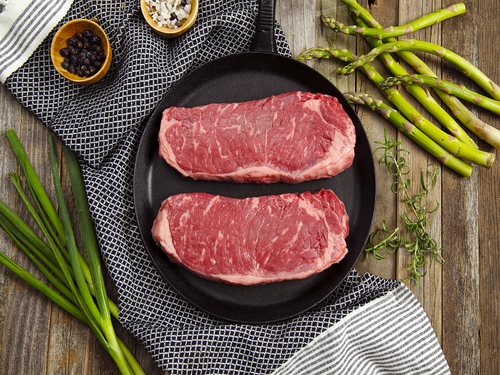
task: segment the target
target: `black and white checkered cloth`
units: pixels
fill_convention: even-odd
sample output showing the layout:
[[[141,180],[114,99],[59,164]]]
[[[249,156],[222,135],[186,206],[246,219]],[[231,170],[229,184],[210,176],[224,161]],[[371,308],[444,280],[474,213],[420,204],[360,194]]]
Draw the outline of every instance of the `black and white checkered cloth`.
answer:
[[[449,370],[433,331],[421,306],[408,289],[398,282],[369,275],[360,276],[354,271],[328,299],[308,312],[280,323],[256,325],[236,324],[216,319],[191,306],[170,289],[153,266],[141,241],[134,213],[132,183],[135,154],[147,117],[172,85],[188,72],[205,62],[232,53],[248,50],[255,26],[256,0],[202,0],[198,19],[193,29],[179,38],[168,40],[153,34],[140,14],[139,1],[125,0],[90,1],[76,0],[56,27],[74,18],[95,18],[110,36],[114,56],[110,71],[100,83],[87,87],[74,85],[60,77],[51,64],[49,49],[55,28],[25,62],[3,82],[7,89],[80,155],[90,204],[105,262],[118,290],[121,323],[143,343],[161,368],[175,374],[395,374],[448,374]],[[278,27],[277,42],[279,54],[290,55],[285,37]]]

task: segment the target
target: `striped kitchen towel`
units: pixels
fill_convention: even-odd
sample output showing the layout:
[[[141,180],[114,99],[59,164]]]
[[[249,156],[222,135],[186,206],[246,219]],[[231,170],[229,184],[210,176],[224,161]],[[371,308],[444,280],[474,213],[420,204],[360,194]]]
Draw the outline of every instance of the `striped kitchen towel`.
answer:
[[[417,374],[424,375],[449,374],[449,368],[435,337],[435,333],[418,301],[408,288],[402,284],[394,289],[358,308],[324,331],[304,347],[299,350],[274,372],[273,375],[328,374]]]
[[[6,78],[23,65],[69,10],[73,0],[0,0],[0,82],[5,83]]]

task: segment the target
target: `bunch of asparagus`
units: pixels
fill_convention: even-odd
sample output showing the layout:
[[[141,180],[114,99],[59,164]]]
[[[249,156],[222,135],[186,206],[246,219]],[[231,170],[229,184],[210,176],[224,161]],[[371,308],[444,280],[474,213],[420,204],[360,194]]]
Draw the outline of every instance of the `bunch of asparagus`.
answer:
[[[495,159],[495,154],[479,150],[478,146],[463,128],[462,125],[479,138],[500,150],[500,131],[479,119],[460,100],[464,100],[479,106],[496,114],[500,114],[500,87],[475,66],[459,55],[439,45],[414,39],[398,40],[397,38],[467,12],[463,2],[430,13],[407,24],[385,28],[364,8],[354,0],[340,0],[347,6],[356,25],[348,26],[326,16],[321,17],[323,24],[331,30],[348,35],[363,36],[373,49],[365,55],[357,56],[347,50],[328,47],[315,47],[302,52],[296,59],[300,61],[310,60],[316,58],[335,58],[349,64],[335,70],[338,75],[346,75],[358,70],[377,86],[392,105],[363,93],[351,92],[344,94],[352,104],[364,105],[380,114],[444,165],[465,177],[470,177],[474,164],[490,169]],[[438,78],[435,73],[413,52],[423,52],[433,54],[454,65],[483,89],[488,96],[481,95],[466,88]],[[438,120],[445,130],[431,122],[409,103],[397,88],[402,85],[409,94],[416,98],[433,117]],[[378,57],[395,77],[383,77],[374,66],[369,63]],[[392,52],[407,63],[415,72],[410,74],[394,59]],[[449,110],[445,110],[425,88],[430,87]]]

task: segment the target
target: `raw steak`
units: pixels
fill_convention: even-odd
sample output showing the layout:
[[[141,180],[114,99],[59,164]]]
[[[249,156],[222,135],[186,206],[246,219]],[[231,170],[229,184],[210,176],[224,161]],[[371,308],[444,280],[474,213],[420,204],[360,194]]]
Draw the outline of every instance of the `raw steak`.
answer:
[[[163,111],[159,135],[159,155],[183,175],[194,179],[213,180],[231,180],[237,182],[248,182],[271,183],[275,182],[296,183],[314,179],[331,177],[348,168],[353,162],[356,137],[354,125],[337,98],[324,94],[304,92],[291,92],[258,100],[240,103],[214,104],[191,108],[172,107]]]
[[[203,193],[191,193],[174,195],[163,201],[152,229],[154,239],[172,261],[182,264],[191,271],[206,278],[234,284],[251,285],[305,278],[313,274],[320,272],[343,259],[347,251],[345,239],[349,230],[348,217],[344,205],[332,191],[324,189],[314,193],[287,194],[238,199]]]

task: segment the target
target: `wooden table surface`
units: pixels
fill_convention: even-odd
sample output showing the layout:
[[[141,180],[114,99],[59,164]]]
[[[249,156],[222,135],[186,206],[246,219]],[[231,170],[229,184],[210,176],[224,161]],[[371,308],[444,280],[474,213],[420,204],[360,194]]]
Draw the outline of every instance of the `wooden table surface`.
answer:
[[[430,195],[440,203],[440,209],[431,216],[431,234],[445,250],[444,265],[434,264],[418,285],[407,283],[424,307],[440,342],[453,374],[500,374],[499,354],[500,290],[497,283],[500,278],[500,160],[490,169],[476,166],[470,178],[464,178],[442,167],[437,186]],[[116,368],[87,328],[48,301],[37,292],[1,267],[0,274],[0,373],[8,374],[118,374]],[[465,0],[467,14],[415,33],[412,37],[440,44],[467,58],[496,82],[500,82],[499,56],[500,46],[496,32],[500,13],[497,0]],[[337,48],[347,48],[360,54],[368,50],[365,42],[352,36],[338,35],[322,26],[319,17],[322,13],[351,25],[346,7],[338,0],[277,0],[277,17],[285,32],[294,56],[308,48],[316,46],[333,46]],[[1,199],[16,208],[19,204],[8,179],[8,172],[16,170],[15,162],[3,134],[5,130],[11,128],[17,131],[44,182],[50,185],[50,174],[46,159],[48,131],[45,126],[23,107],[1,85],[0,90],[0,157]],[[370,2],[372,14],[385,26],[403,24],[427,13],[453,4],[452,0],[359,0],[366,8]],[[429,164],[438,165],[437,161],[423,152],[406,138],[398,134],[390,124],[369,110],[359,108],[358,113],[372,145],[383,140],[383,128],[394,138],[398,138],[411,153],[408,158],[415,176]],[[401,205],[390,189],[391,179],[383,167],[377,165],[377,201],[374,227],[386,220],[389,226],[395,224]],[[343,64],[332,59],[307,63],[330,78],[343,91],[361,91],[382,98],[375,87],[359,73],[346,77],[335,76],[332,71]],[[406,275],[403,264],[408,257],[403,251],[381,260],[361,258],[356,267],[360,273],[368,272],[388,278],[403,279]],[[162,374],[144,348],[127,333],[119,330],[126,343],[132,348],[147,374]],[[426,54],[420,55],[442,77],[468,85],[468,81],[448,64]],[[477,108],[468,106],[484,121],[500,129],[500,118]],[[0,250],[20,260],[10,241],[2,231],[0,235]],[[494,153],[495,149],[478,140],[480,148]]]

